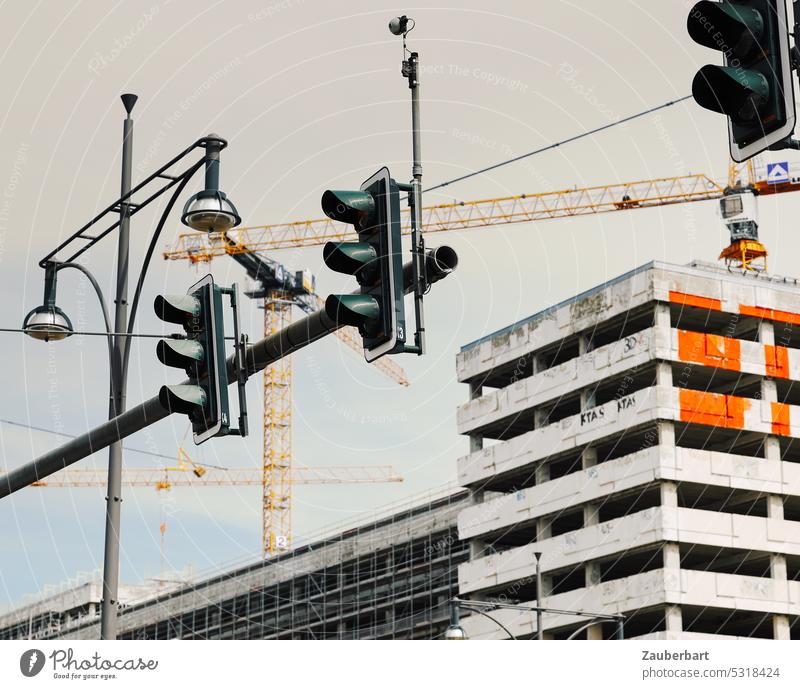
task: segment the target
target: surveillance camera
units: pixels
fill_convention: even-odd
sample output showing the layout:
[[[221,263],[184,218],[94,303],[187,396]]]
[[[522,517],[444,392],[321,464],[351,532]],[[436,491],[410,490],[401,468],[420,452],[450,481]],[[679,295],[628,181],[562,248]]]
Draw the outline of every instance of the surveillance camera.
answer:
[[[401,35],[405,33],[407,29],[408,19],[406,15],[401,16],[393,18],[389,23],[389,29],[392,34],[397,35]]]

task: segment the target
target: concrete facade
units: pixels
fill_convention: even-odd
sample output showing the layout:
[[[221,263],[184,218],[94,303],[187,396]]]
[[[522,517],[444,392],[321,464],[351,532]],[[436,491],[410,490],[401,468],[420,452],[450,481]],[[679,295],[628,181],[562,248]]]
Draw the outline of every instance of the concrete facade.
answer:
[[[715,265],[651,263],[462,348],[457,358],[458,381],[468,384],[471,398],[457,410],[458,431],[470,438],[470,453],[458,460],[459,483],[470,491],[470,504],[458,517],[459,537],[470,542],[470,561],[459,566],[459,595],[481,600],[512,600],[554,608],[626,615],[627,637],[670,639],[751,637],[785,639],[800,638],[800,443],[800,288],[795,281],[763,275],[735,275]],[[506,610],[493,613],[516,637],[536,634],[535,615]],[[544,615],[545,636],[564,639],[584,623],[572,617]],[[462,621],[470,637],[503,637],[503,632],[488,619],[471,615]],[[614,626],[597,623],[582,634],[590,638],[609,638]],[[536,591],[535,552],[542,552],[543,591]]]

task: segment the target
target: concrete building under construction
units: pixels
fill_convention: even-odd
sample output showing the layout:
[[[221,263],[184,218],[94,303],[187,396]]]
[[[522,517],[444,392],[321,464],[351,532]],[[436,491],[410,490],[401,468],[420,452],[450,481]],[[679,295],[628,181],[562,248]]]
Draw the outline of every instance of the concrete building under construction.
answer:
[[[463,347],[457,359],[458,380],[469,385],[471,399],[458,410],[458,430],[469,437],[472,452],[458,461],[459,483],[470,490],[472,504],[459,514],[459,536],[470,542],[470,560],[459,568],[459,590],[462,598],[513,600],[549,608],[626,615],[625,636],[654,639],[800,638],[800,443],[800,330],[800,288],[795,281],[755,273],[735,274],[719,266],[695,263],[685,267],[653,262]],[[492,613],[516,637],[529,638],[536,633],[536,614],[508,609]],[[546,638],[566,638],[583,624],[574,617],[544,614]],[[503,637],[505,633],[489,619],[474,615],[462,619],[469,637]],[[614,626],[596,623],[583,636],[608,639]],[[535,552],[541,552],[542,592],[536,591]]]
[[[122,587],[118,639],[432,639],[441,637],[449,622],[449,602],[456,593],[458,565],[467,559],[467,546],[456,538],[457,513],[466,505],[467,491],[449,488],[440,494],[423,496],[413,502],[393,506],[374,520],[312,539],[291,551],[269,559],[226,570],[184,585]],[[98,582],[65,589],[0,615],[0,639],[98,639],[100,630],[99,607],[102,585]]]

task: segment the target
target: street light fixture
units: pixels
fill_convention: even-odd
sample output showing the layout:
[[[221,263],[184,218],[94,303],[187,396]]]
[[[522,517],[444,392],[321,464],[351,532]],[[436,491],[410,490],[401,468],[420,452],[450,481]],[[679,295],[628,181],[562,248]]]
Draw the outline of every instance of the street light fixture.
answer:
[[[46,267],[43,304],[30,311],[25,317],[22,328],[24,332],[32,338],[46,342],[51,340],[58,341],[70,336],[74,331],[71,321],[63,311],[55,305],[56,298],[57,270],[57,264],[53,262],[47,262]]]
[[[460,623],[459,612],[459,606],[455,603],[451,603],[451,615],[450,624],[445,632],[444,639],[447,640],[465,640],[468,638],[466,632]]]
[[[62,268],[71,267],[82,270],[91,281],[101,302],[109,344],[111,371],[109,421],[125,413],[127,372],[131,348],[129,344],[146,274],[157,243],[171,211],[191,178],[205,163],[205,189],[188,201],[183,210],[182,221],[191,228],[205,231],[229,229],[240,223],[241,219],[234,205],[219,188],[219,168],[220,152],[228,143],[217,135],[210,135],[197,140],[137,185],[132,185],[132,158],[133,124],[131,113],[137,98],[134,94],[125,94],[121,97],[126,113],[123,129],[121,196],[67,238],[38,263],[46,272],[44,305],[27,314],[23,328],[27,334],[40,340],[63,339],[73,332],[68,318],[55,304],[55,273]],[[118,439],[109,444],[109,464],[107,493],[103,583],[103,596],[101,602],[101,639],[114,639],[116,635],[118,605],[120,508],[121,502],[122,441]],[[114,324],[112,329],[103,295],[96,281],[77,259],[113,231],[117,231],[118,242]],[[151,236],[131,302],[128,310],[129,247],[130,221],[133,216],[169,191],[172,192]],[[178,165],[197,149],[204,149],[203,157],[181,170]],[[111,224],[102,228],[109,216],[115,218]]]
[[[194,230],[205,232],[224,232],[240,224],[241,218],[235,206],[225,193],[219,190],[219,158],[223,141],[215,134],[207,136],[205,164],[205,189],[189,198],[184,207],[182,214],[182,223]]]

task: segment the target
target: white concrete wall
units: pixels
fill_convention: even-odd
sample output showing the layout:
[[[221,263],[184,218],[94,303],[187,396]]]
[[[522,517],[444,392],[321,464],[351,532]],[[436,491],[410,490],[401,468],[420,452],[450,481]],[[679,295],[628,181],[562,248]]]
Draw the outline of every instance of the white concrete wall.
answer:
[[[641,306],[649,301],[670,302],[670,292],[676,292],[720,300],[720,311],[736,315],[742,314],[742,306],[800,314],[800,290],[796,285],[777,278],[736,275],[712,266],[690,267],[654,262],[651,268],[637,272],[630,277],[601,286],[579,299],[531,318],[510,329],[466,347],[457,355],[456,364],[458,380],[462,382],[527,355],[534,351],[594,326],[615,316]],[[780,340],[782,325],[776,325],[776,340]]]
[[[509,386],[479,397],[459,407],[457,411],[457,425],[459,434],[468,434],[481,427],[531,410],[546,402],[558,399],[566,393],[592,386],[602,380],[619,375],[653,360],[656,356],[656,340],[655,329],[650,328],[619,341],[601,347],[530,377],[524,378]],[[666,339],[663,350],[669,352],[669,343]]]
[[[512,584],[521,580],[533,581],[535,576],[535,551],[542,551],[541,566],[543,573],[575,567],[633,549],[665,542],[725,547],[768,553],[781,553],[800,556],[800,522],[789,521],[695,509],[667,507],[649,508],[635,513],[515,548],[469,561],[459,566],[459,589],[461,594]]]
[[[675,411],[670,407],[676,402],[671,388],[650,387],[597,407],[589,411],[570,416],[540,429],[533,430],[506,441],[502,441],[460,458],[457,462],[458,477],[460,485],[469,485],[498,474],[530,465],[533,473],[535,464],[543,459],[590,443],[618,431],[627,430],[663,418],[675,418]]]
[[[556,515],[566,509],[587,503],[605,499],[621,491],[663,480],[709,485],[780,495],[800,495],[800,464],[709,451],[661,446],[654,446],[627,456],[584,469],[556,479],[512,493],[504,494],[466,508],[458,516],[459,536],[463,539],[511,529],[517,524],[529,522],[543,516]]]
[[[660,569],[589,587],[547,597],[542,601],[545,607],[563,610],[582,611],[612,615],[669,604],[728,609],[734,608],[770,613],[800,615],[800,581],[778,582],[773,580],[730,574],[682,570],[678,575]],[[530,636],[536,633],[536,614],[511,610],[499,610],[491,613],[516,636]],[[490,621],[478,615],[471,615],[460,620],[469,638],[505,638],[503,631]],[[576,624],[577,618],[565,615],[545,614],[543,620],[545,631]],[[669,636],[682,639],[698,638],[694,635],[681,632]],[[535,605],[537,601],[528,601],[522,604]],[[714,635],[709,638],[726,638]],[[644,638],[653,638],[648,634]]]
[[[587,329],[614,316],[628,311],[653,299],[651,271],[643,271],[620,283],[601,288],[595,292],[553,311],[547,312],[513,328],[508,332],[499,334],[462,351],[457,355],[456,364],[458,380],[463,382],[481,373],[523,357],[531,352]]]

